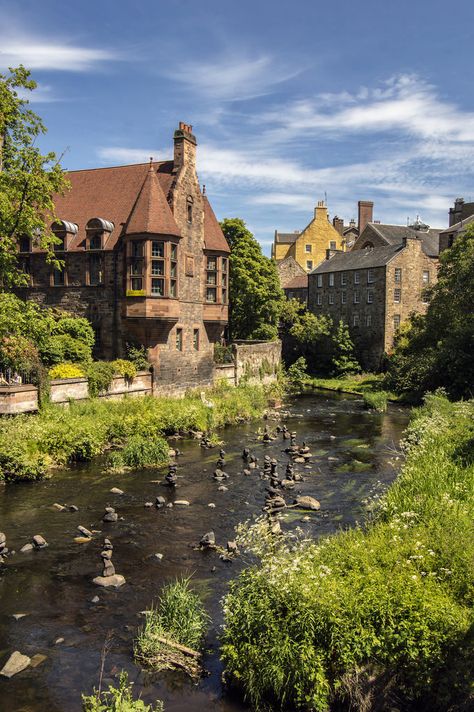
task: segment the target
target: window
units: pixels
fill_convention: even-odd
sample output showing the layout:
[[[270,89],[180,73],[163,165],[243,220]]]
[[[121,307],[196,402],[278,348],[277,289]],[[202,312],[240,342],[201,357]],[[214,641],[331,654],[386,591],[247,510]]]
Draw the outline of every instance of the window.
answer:
[[[337,245],[336,241],[330,241],[330,250],[335,250],[337,249]]]
[[[130,256],[129,265],[129,281],[131,290],[136,291],[142,291],[144,288],[144,262],[143,258],[144,254],[144,241],[133,241],[129,243],[129,252]]]
[[[421,295],[421,300],[423,304],[428,304],[430,300],[429,297],[429,296],[424,290]]]
[[[396,288],[395,290],[394,288],[394,303],[400,303],[401,301],[401,290],[400,288]]]
[[[52,274],[52,282],[53,286],[64,286],[66,282],[65,277],[65,267],[61,270],[54,268]]]
[[[368,283],[372,283],[375,281],[375,277],[374,270],[372,269],[368,269],[367,272],[367,281]]]
[[[429,270],[423,270],[422,279],[422,281],[424,285],[428,285],[430,281],[430,274]]]
[[[130,282],[132,291],[142,291],[143,289],[143,279],[140,277],[131,277]]]
[[[450,234],[448,237],[448,248],[452,247],[454,240],[454,234]]]
[[[329,277],[328,284],[331,288],[332,287],[334,286],[334,273],[329,273]]]
[[[29,237],[25,236],[19,238],[19,252],[23,253],[27,253],[31,251],[31,241]]]
[[[165,251],[164,250],[164,242],[152,241],[152,257],[155,258],[164,258]]]
[[[311,260],[307,260],[306,263],[306,269],[308,270],[312,270],[313,268],[313,261]]]
[[[395,314],[393,317],[393,324],[394,330],[398,330],[400,326],[400,316],[399,314]]]
[[[217,256],[208,256],[207,259],[206,282],[207,285],[212,285],[207,287],[206,292],[206,301],[213,303],[217,303],[217,277],[218,273]]]
[[[195,351],[199,351],[199,329],[194,329],[193,332],[193,347]]]
[[[342,291],[341,294],[341,304],[346,304],[347,299],[347,295],[346,291]]]
[[[206,301],[212,303],[216,303],[217,301],[217,289],[215,288],[209,288],[209,286],[206,290]]]
[[[372,325],[372,316],[373,315],[369,314],[367,315],[366,316],[366,326],[369,327]]]
[[[395,268],[394,275],[394,279],[395,283],[401,283],[402,275],[402,269],[400,268]]]
[[[360,299],[359,298],[359,292],[355,291],[353,295],[353,303],[355,304],[359,303]]]
[[[89,239],[89,249],[92,250],[101,250],[102,248],[102,234],[100,232],[93,234]]]
[[[152,295],[161,297],[165,296],[165,280],[162,278],[152,278],[151,283],[151,291]]]
[[[334,303],[334,293],[330,293],[328,297],[328,303],[329,305],[333,305]]]
[[[355,327],[359,325],[359,315],[358,313],[354,313],[353,316],[353,326],[355,326]]]
[[[89,256],[89,286],[95,286],[101,284],[103,279],[102,274],[102,259],[100,254],[94,254]]]
[[[176,331],[176,349],[179,351],[183,351],[183,329],[181,328],[177,328]]]
[[[59,241],[59,242],[54,244],[53,248],[54,252],[66,251],[66,237],[60,237],[56,235],[55,236]]]
[[[346,285],[346,274],[347,273],[343,272],[341,274],[341,285]]]
[[[312,245],[310,244],[306,244],[305,247],[305,252],[307,253],[311,253],[312,251]]]
[[[373,302],[373,292],[372,290],[368,290],[367,293],[367,302],[368,304],[372,304]]]
[[[357,271],[355,272],[354,273],[354,284],[359,284],[360,280],[360,275],[358,271]]]
[[[322,304],[322,295],[321,293],[317,293],[316,298],[316,302],[317,306],[321,306]]]
[[[323,283],[323,278],[322,274],[318,274],[317,277],[317,287],[322,287]]]
[[[193,215],[193,198],[190,196],[188,196],[187,201],[187,221],[190,225],[192,223]]]
[[[226,304],[228,300],[228,284],[229,274],[228,276],[229,265],[228,258],[215,255],[208,255],[206,258],[206,277],[205,275],[206,286],[205,301],[213,303],[219,303]]]
[[[149,241],[139,240],[131,240],[128,244],[128,278],[127,289],[134,292],[139,291],[149,296],[175,298],[177,297],[178,262],[178,247],[174,242],[153,240]],[[128,296],[141,296],[132,294]]]

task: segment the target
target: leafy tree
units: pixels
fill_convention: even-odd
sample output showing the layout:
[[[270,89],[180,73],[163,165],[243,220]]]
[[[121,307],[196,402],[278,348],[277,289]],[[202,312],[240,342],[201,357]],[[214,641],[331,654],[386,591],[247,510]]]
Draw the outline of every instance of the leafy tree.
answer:
[[[227,218],[222,221],[221,226],[231,248],[230,261],[230,286],[229,291],[230,311],[229,320],[232,339],[276,339],[278,332],[278,323],[280,310],[285,296],[280,285],[275,263],[263,255],[259,243],[247,228],[245,222],[239,218]]]
[[[29,71],[21,66],[10,70],[8,74],[0,74],[0,285],[4,288],[28,284],[28,275],[23,272],[17,258],[18,240],[22,237],[29,237],[33,243],[45,250],[48,261],[59,267],[61,263],[55,258],[53,247],[57,240],[49,228],[54,218],[53,196],[64,191],[68,185],[55,154],[51,152],[43,155],[36,144],[37,138],[47,131],[41,119],[28,108],[28,100],[21,97],[20,93],[36,89],[36,83],[31,79]]]
[[[313,372],[324,370],[326,365],[328,346],[328,338],[332,325],[331,319],[324,315],[318,316],[307,310],[305,304],[296,299],[287,299],[282,305],[280,316],[280,331],[283,342],[283,350],[286,360],[292,362],[302,355]]]
[[[332,367],[334,375],[339,376],[343,376],[352,373],[356,373],[360,371],[360,366],[354,354],[354,345],[350,336],[349,330],[347,325],[344,321],[340,320],[332,333],[331,338],[333,346]]]
[[[474,382],[474,227],[470,226],[465,233],[457,237],[452,247],[441,254],[437,283],[428,290],[430,301],[426,314],[412,316],[407,325],[400,330],[393,352],[390,356],[387,385],[400,393],[407,393],[419,400],[424,393],[443,387],[452,398],[473,397]]]

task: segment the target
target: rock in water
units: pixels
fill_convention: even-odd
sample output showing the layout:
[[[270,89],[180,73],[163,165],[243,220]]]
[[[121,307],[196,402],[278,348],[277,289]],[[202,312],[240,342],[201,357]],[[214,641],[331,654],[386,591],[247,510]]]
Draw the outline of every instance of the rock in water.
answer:
[[[35,668],[38,666],[47,659],[47,656],[43,654],[37,653],[31,658],[30,665],[31,667]]]
[[[5,677],[10,678],[25,669],[29,666],[31,661],[29,657],[20,653],[19,651],[14,651],[0,672],[0,676],[1,675]]]
[[[315,511],[320,509],[320,502],[314,498],[310,496],[299,496],[295,499],[295,503],[297,507],[305,509],[315,510]]]
[[[32,540],[35,547],[38,548],[44,548],[48,546],[48,545],[45,539],[40,535],[34,535]]]
[[[21,547],[20,551],[21,553],[25,553],[33,550],[34,546],[32,545],[34,544],[28,543]]]
[[[119,587],[126,583],[124,576],[118,574],[114,574],[113,576],[104,577],[102,576],[98,576],[93,579],[93,583],[99,586],[104,587]]]
[[[185,500],[176,500],[174,503],[175,506],[190,506],[190,505],[189,501]]]
[[[110,493],[118,495],[122,495],[124,494],[123,490],[120,489],[116,487],[113,487],[110,491]]]
[[[113,507],[107,507],[106,506],[105,513],[102,520],[104,523],[117,522],[118,519],[118,515]]]
[[[208,548],[215,547],[215,535],[213,531],[210,531],[203,536],[200,541],[200,546],[204,548]]]
[[[91,531],[80,525],[77,528],[80,533],[85,537],[90,538],[92,538],[93,535]]]

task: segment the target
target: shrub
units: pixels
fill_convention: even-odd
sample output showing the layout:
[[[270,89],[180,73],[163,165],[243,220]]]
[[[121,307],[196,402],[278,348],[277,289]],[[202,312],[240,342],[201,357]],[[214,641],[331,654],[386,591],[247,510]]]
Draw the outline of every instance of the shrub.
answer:
[[[231,345],[225,346],[221,344],[216,342],[214,345],[214,362],[218,364],[229,364],[233,363],[234,359],[233,353],[233,349]]]
[[[83,369],[79,366],[75,364],[69,363],[62,363],[50,368],[48,374],[51,380],[60,379],[67,379],[83,377],[85,375]]]
[[[120,454],[124,465],[131,468],[140,468],[155,467],[163,464],[168,458],[169,447],[167,443],[163,438],[158,437],[152,438],[138,434],[131,436]]]
[[[105,392],[109,389],[115,374],[115,369],[112,363],[103,361],[97,361],[88,365],[87,369],[87,373],[89,388],[89,395],[92,397],[96,397]]]
[[[167,640],[179,644],[196,651],[201,647],[209,618],[199,597],[190,587],[189,579],[183,578],[165,586],[162,590],[158,607],[147,611],[144,626],[140,631],[135,642],[135,658],[142,664],[155,670],[178,667],[185,668],[193,677],[198,671],[197,662],[195,658],[183,655],[178,648],[166,644]]]
[[[297,393],[302,391],[306,382],[308,381],[307,365],[306,360],[302,355],[287,369],[287,378],[289,390],[294,393]]]
[[[41,347],[40,352],[42,360],[48,365],[55,365],[64,362],[82,362],[87,363],[91,361],[92,357],[92,351],[90,346],[86,343],[67,334],[55,334],[45,339]]]
[[[133,700],[132,693],[132,687],[133,683],[129,683],[127,672],[121,671],[119,679],[119,687],[109,686],[108,691],[102,692],[96,691],[90,696],[82,695],[82,708],[83,712],[164,712],[163,702],[157,701],[154,706],[145,704],[141,699]]]
[[[137,369],[134,363],[128,360],[121,359],[117,359],[112,362],[115,374],[121,375],[129,382],[133,381],[137,374]]]
[[[354,349],[354,345],[350,336],[348,325],[340,319],[331,336],[333,346],[332,369],[334,375],[341,376],[360,372],[360,366],[355,357]]]
[[[375,410],[379,412],[385,412],[387,409],[388,398],[386,392],[382,391],[376,392],[368,392],[363,394],[363,399],[364,405],[367,409],[371,409]]]
[[[138,345],[127,343],[126,346],[127,359],[133,363],[138,371],[150,369],[150,364],[148,360],[147,349],[144,345]]]
[[[0,342],[0,368],[7,369],[24,373],[37,372],[40,365],[39,354],[37,348],[31,340],[21,335],[13,335],[9,336],[3,336]]]
[[[0,481],[26,481],[39,480],[44,478],[51,463],[51,458],[38,451],[28,440],[18,441],[8,442],[2,441],[0,445]]]

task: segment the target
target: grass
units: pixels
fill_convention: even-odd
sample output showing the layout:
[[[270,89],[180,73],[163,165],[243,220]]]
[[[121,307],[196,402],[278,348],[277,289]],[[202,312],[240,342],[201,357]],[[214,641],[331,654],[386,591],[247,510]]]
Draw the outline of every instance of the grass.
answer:
[[[341,392],[351,393],[370,397],[370,394],[384,394],[387,401],[400,401],[400,397],[396,394],[392,392],[384,390],[384,382],[385,374],[362,373],[338,378],[323,378],[313,377],[308,380],[307,385],[314,388],[319,388]]]
[[[158,606],[146,612],[145,624],[139,632],[135,642],[134,651],[135,659],[145,667],[157,671],[165,669],[182,669],[192,677],[200,676],[200,650],[209,618],[198,595],[191,589],[189,579],[183,577],[163,588]]]
[[[453,404],[440,395],[430,395],[422,409],[416,411],[403,441],[404,463],[399,478],[383,497],[370,502],[372,513],[366,525],[336,534],[318,542],[295,538],[271,536],[265,519],[239,529],[239,548],[250,550],[258,559],[258,564],[243,571],[232,583],[224,604],[225,627],[222,637],[222,657],[229,683],[237,686],[256,710],[279,709],[326,711],[331,708],[367,710],[396,708],[424,710],[470,709],[473,701],[472,662],[474,654],[474,527],[474,401]]]
[[[132,687],[133,683],[129,683],[127,673],[122,671],[119,678],[119,684],[118,689],[110,685],[108,691],[102,692],[96,692],[91,696],[82,695],[82,708],[83,712],[164,712],[163,702],[157,701],[155,706],[145,704],[141,699],[134,700],[132,694]]]
[[[379,391],[377,392],[367,392],[363,394],[364,407],[370,410],[374,410],[378,412],[384,412],[387,410],[388,394],[384,391]]]
[[[79,461],[89,460],[111,449],[115,449],[112,466],[119,470],[121,465],[132,467],[155,466],[167,461],[168,447],[163,437],[178,433],[186,434],[192,431],[212,431],[225,425],[261,416],[267,405],[267,393],[263,386],[241,385],[235,388],[223,382],[206,391],[205,404],[199,392],[193,392],[180,399],[146,397],[115,400],[93,399],[79,403],[72,402],[67,409],[48,404],[39,414],[17,416],[0,420],[0,480],[10,481],[37,480],[50,475],[56,467]]]

